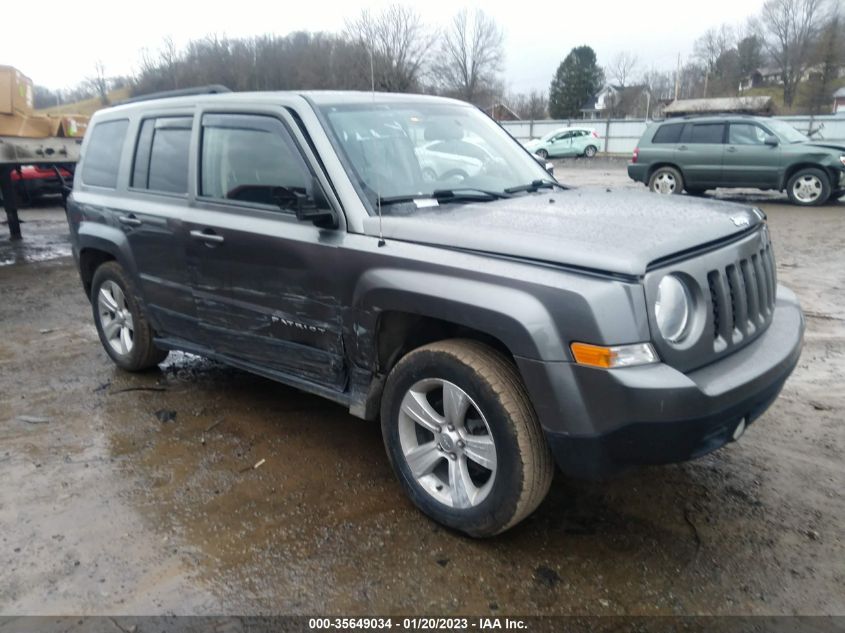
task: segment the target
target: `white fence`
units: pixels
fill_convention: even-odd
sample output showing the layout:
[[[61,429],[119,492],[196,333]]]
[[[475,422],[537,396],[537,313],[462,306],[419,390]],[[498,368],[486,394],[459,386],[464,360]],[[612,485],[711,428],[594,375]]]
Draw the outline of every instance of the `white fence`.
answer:
[[[568,120],[506,121],[500,122],[517,140],[524,141],[540,137],[561,127],[574,126],[594,128],[600,137],[601,144],[600,151],[615,154],[630,154],[647,128],[654,121],[641,119],[605,119],[593,120],[572,119]],[[845,116],[841,115],[800,116],[785,116],[773,117],[785,121],[806,135],[811,129],[819,131],[812,138],[845,143]]]

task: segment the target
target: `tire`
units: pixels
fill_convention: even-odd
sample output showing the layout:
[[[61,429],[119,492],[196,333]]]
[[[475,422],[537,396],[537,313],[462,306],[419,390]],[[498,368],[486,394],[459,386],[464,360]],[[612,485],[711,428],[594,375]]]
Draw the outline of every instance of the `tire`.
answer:
[[[534,153],[541,158],[541,159],[546,160],[549,158],[549,154],[547,150],[543,149],[539,149]]]
[[[153,346],[154,333],[139,305],[133,285],[120,265],[113,260],[102,264],[96,269],[92,283],[91,300],[95,324],[102,344],[106,352],[116,365],[128,371],[142,371],[155,366],[166,358],[168,352]]]
[[[837,189],[832,192],[828,200],[830,202],[837,202],[845,193],[845,189]]]
[[[584,156],[588,158],[593,158],[597,155],[597,149],[594,145],[590,145],[585,148]]]
[[[439,523],[474,537],[489,537],[509,529],[533,512],[546,496],[554,473],[552,457],[536,415],[515,366],[500,353],[485,345],[471,340],[454,339],[427,345],[409,353],[398,362],[387,378],[381,406],[382,433],[389,460],[406,493],[420,510]],[[466,403],[464,414],[444,415],[443,400]],[[417,475],[409,464],[409,456],[416,455]],[[463,485],[452,485],[457,481],[469,482]]]
[[[787,184],[787,195],[793,204],[801,206],[816,206],[824,204],[831,195],[831,188],[828,177],[822,170],[814,168],[806,168],[800,170],[790,177]]]
[[[649,180],[649,189],[653,192],[664,195],[671,194],[680,194],[684,188],[684,183],[683,178],[679,170],[673,167],[665,166],[656,169],[652,174]]]
[[[422,175],[423,181],[428,183],[437,181],[437,173],[431,168],[427,167],[422,170]]]

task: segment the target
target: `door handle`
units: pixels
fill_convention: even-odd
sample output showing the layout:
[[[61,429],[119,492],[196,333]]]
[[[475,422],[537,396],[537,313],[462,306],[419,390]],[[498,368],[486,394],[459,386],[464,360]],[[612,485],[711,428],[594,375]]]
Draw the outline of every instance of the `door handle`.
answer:
[[[134,214],[130,214],[126,216],[119,216],[118,219],[120,223],[126,226],[136,227],[142,225],[142,220],[138,219]]]
[[[738,151],[737,150],[736,148],[731,146],[732,147],[729,147],[725,150],[728,152],[734,153]]]
[[[677,148],[678,149],[683,151],[688,149],[689,148],[685,145],[682,145]]]
[[[205,229],[203,230],[190,230],[190,236],[196,240],[203,242],[208,246],[214,246],[224,242],[224,236],[217,234],[212,229]]]

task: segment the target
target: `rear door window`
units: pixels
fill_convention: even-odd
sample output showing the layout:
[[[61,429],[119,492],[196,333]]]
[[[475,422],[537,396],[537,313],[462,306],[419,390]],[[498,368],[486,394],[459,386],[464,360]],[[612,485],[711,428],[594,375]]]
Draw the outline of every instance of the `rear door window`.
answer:
[[[659,127],[653,136],[652,143],[661,144],[678,143],[681,136],[681,132],[683,128],[683,124],[670,124]]]
[[[97,124],[91,132],[86,151],[82,168],[82,180],[85,184],[102,187],[115,188],[117,183],[120,159],[129,123],[127,119],[108,121]]]
[[[724,136],[725,124],[721,123],[704,123],[702,124],[688,124],[687,129],[685,142],[693,144],[722,144]]]
[[[132,187],[167,193],[184,194],[188,192],[188,170],[192,117],[162,117],[154,119],[145,119],[142,124],[138,139],[133,167]]]

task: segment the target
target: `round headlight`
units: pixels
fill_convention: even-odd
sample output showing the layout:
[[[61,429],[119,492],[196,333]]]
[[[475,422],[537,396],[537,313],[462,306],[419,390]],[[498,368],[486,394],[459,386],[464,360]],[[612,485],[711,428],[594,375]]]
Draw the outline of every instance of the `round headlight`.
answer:
[[[692,302],[690,293],[687,287],[681,279],[674,275],[668,275],[663,278],[658,286],[657,295],[655,303],[655,315],[658,328],[663,338],[672,343],[677,343],[683,338],[687,331],[692,309]]]

